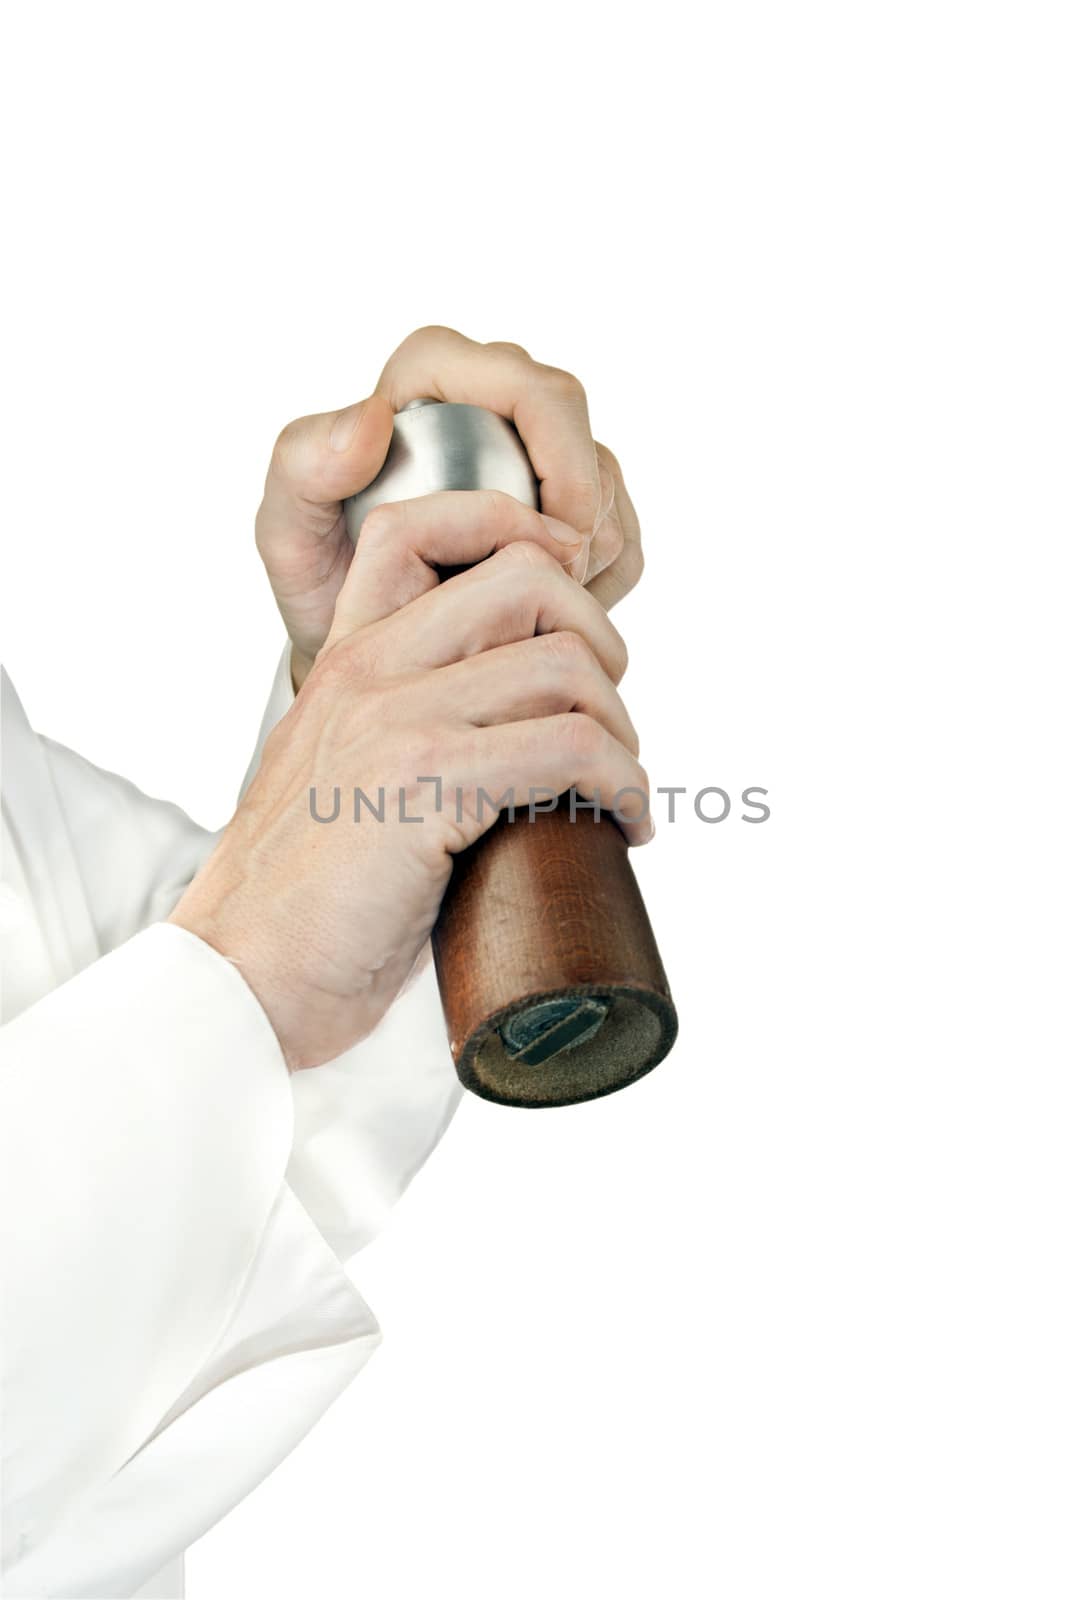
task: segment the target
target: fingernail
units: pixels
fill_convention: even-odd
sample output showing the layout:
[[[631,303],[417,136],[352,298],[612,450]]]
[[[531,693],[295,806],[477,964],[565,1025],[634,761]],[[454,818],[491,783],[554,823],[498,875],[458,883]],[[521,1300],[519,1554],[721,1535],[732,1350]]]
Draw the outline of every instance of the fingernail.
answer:
[[[582,585],[586,583],[590,552],[590,540],[584,538],[580,553],[567,564],[566,571]]]
[[[613,477],[605,466],[600,462],[598,467],[600,486],[600,504],[593,527],[593,535],[598,532],[603,523],[609,515],[613,507],[615,495],[615,489]]]
[[[645,820],[645,827],[638,838],[636,842],[642,846],[650,843],[654,836],[656,831],[655,824],[653,817],[649,815]]]
[[[622,551],[624,544],[624,537],[617,514],[612,509],[607,517],[601,522],[592,538],[592,559],[589,565],[589,579],[593,578],[613,564]]]
[[[564,522],[548,514],[542,513],[542,519],[550,534],[557,542],[568,545],[577,545],[581,543],[582,537],[576,530]]]
[[[341,411],[336,418],[330,434],[330,446],[333,451],[344,452],[352,442],[364,410],[365,402],[361,401],[350,406]]]

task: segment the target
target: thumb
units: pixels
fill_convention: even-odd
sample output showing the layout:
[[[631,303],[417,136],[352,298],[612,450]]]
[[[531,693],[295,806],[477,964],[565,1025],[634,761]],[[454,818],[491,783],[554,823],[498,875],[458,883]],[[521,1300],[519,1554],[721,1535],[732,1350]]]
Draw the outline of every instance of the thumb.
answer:
[[[284,428],[275,445],[256,522],[257,545],[270,570],[275,560],[300,559],[310,546],[338,529],[341,500],[369,484],[383,464],[393,431],[393,414],[387,399],[375,394],[341,410],[300,418]]]

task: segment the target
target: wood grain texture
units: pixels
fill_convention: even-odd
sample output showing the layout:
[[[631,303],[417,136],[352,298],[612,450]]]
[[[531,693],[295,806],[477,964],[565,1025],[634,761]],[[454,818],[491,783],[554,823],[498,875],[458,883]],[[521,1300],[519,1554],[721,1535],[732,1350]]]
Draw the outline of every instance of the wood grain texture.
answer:
[[[565,802],[556,811],[501,819],[479,843],[458,857],[432,940],[453,1057],[462,1083],[483,1097],[512,1105],[539,1106],[567,1104],[612,1092],[644,1074],[664,1058],[676,1038],[677,1018],[647,913],[629,861],[627,843],[613,819],[581,811],[572,822]],[[597,1032],[535,1067],[512,1058],[498,1031],[507,1020],[540,1000],[592,997],[606,1006],[607,1015]]]
[[[499,822],[479,843],[458,857],[433,937],[440,990],[457,1071],[464,1085],[486,1098],[524,1106],[564,1104],[608,1093],[649,1071],[670,1050],[677,1031],[676,1015],[641,895],[628,862],[626,843],[614,820],[560,809]],[[513,423],[485,408],[426,399],[415,401],[395,418],[393,439],[382,469],[370,485],[346,501],[346,522],[351,538],[358,540],[363,519],[374,506],[439,489],[496,488],[538,508],[540,484]],[[439,568],[443,583],[461,569]]]

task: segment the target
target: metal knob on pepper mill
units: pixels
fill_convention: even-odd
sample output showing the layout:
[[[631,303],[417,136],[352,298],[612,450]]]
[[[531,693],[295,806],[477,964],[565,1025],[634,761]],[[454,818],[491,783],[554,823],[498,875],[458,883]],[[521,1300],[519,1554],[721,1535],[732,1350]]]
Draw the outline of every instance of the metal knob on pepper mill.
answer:
[[[463,1084],[489,1101],[531,1107],[569,1104],[607,1094],[632,1082],[657,1065],[671,1049],[677,1033],[676,1011],[623,835],[610,814],[577,809],[573,820],[567,803],[531,816],[519,797],[514,821],[504,814],[481,840],[457,856],[432,939],[438,981],[455,1067]],[[418,400],[397,415],[388,455],[375,481],[345,504],[348,533],[356,542],[364,518],[376,505],[448,489],[496,489],[538,509],[539,485],[521,440],[511,422],[481,407]]]

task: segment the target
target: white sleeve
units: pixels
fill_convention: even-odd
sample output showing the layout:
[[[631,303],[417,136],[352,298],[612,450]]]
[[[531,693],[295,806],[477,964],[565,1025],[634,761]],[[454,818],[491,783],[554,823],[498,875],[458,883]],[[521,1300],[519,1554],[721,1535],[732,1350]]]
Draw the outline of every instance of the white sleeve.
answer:
[[[213,840],[181,813],[34,734],[5,683],[5,868],[0,933],[11,1020],[0,1031],[0,1217],[5,1257],[2,1494],[4,1593],[11,1596],[124,1597],[158,1591],[157,1576],[276,1466],[363,1364],[379,1340],[376,1323],[341,1262],[369,1239],[443,1133],[460,1098],[430,967],[415,975],[372,1036],[331,1064],[290,1078],[266,1016],[236,969],[193,935],[151,919],[165,915]],[[294,699],[286,652],[273,685],[247,784],[270,731]]]
[[[374,1319],[284,1178],[291,1149],[293,1106],[288,1074],[269,1023],[238,971],[201,941],[174,926],[160,925],[144,932],[43,999],[0,1031],[5,1298],[3,1479],[5,1593],[23,1596],[128,1596],[229,1509],[286,1454],[368,1357],[378,1338]]]
[[[291,648],[288,643],[283,652],[275,673],[254,749],[240,791],[240,797],[245,794],[259,765],[266,741],[273,728],[289,709],[295,700],[291,664]]]
[[[21,849],[14,844],[28,878],[23,892],[39,920],[50,958],[36,988],[40,993],[169,914],[215,844],[219,835],[197,824],[176,805],[147,795],[122,776],[98,767],[74,751],[30,729],[9,679],[3,674],[3,722],[5,746],[4,788],[30,837]],[[277,666],[253,754],[240,791],[244,794],[258,766],[268,734],[294,701],[288,645]],[[20,789],[33,791],[21,808],[18,804]],[[57,886],[63,895],[63,905],[55,907]],[[80,903],[73,904],[72,886]]]

